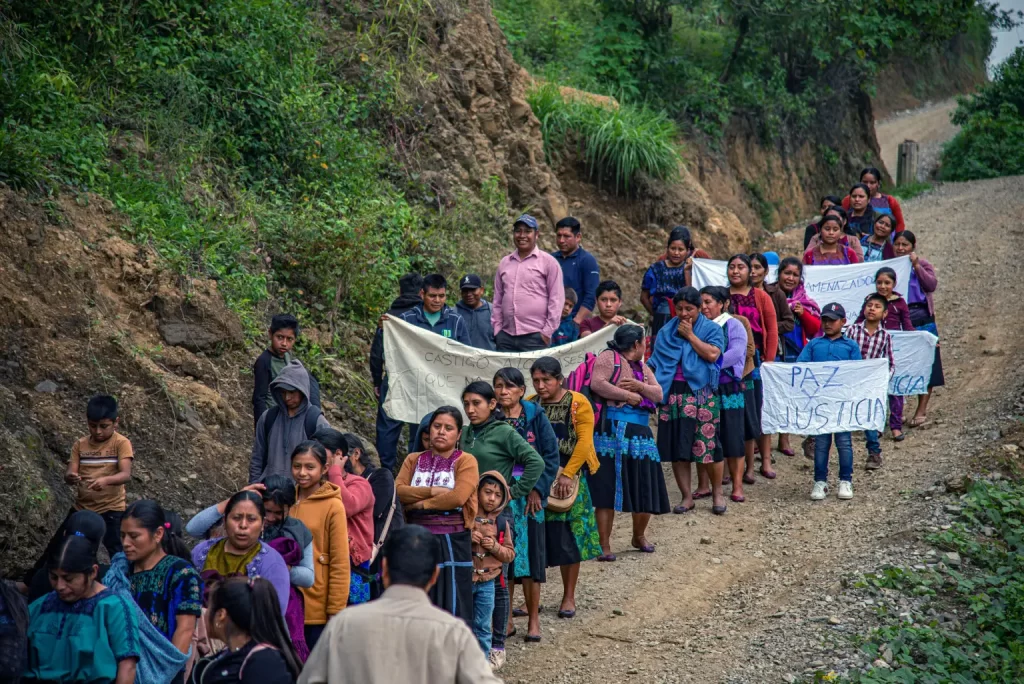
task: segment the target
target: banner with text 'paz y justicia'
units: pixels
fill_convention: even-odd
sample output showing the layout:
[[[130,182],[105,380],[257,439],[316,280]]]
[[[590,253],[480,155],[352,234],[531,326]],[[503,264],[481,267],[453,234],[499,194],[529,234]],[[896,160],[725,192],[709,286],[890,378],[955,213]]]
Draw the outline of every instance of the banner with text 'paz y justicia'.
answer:
[[[497,352],[470,347],[435,333],[422,329],[390,316],[383,324],[385,357],[388,389],[383,409],[393,419],[409,423],[418,423],[428,413],[443,405],[462,407],[461,393],[469,383],[479,380],[491,382],[496,371],[505,367],[514,367],[522,371],[527,383],[527,396],[533,393],[529,370],[535,360],[544,356],[552,356],[561,362],[563,374],[567,375],[583,362],[588,352],[598,353],[606,348],[618,326],[608,326],[597,332],[570,344],[552,348],[519,353]]]
[[[927,331],[890,331],[892,342],[895,370],[890,380],[889,394],[904,396],[927,394],[938,337]]]
[[[868,360],[806,363],[770,363],[761,366],[764,397],[762,416],[762,429],[765,434],[787,433],[805,435],[817,435],[851,431],[872,430],[883,431],[887,416],[887,398],[890,372],[888,358]]]
[[[893,268],[897,275],[896,292],[905,293],[912,267],[908,256],[883,261],[845,265],[808,265],[803,268],[804,286],[808,296],[822,307],[829,303],[837,302],[843,306],[851,323],[855,320],[860,312],[865,297],[875,291],[874,278],[878,270],[883,267]],[[693,259],[692,284],[698,289],[708,285],[728,286],[727,261]],[[767,282],[774,282],[777,278],[776,266],[772,266],[766,278]]]

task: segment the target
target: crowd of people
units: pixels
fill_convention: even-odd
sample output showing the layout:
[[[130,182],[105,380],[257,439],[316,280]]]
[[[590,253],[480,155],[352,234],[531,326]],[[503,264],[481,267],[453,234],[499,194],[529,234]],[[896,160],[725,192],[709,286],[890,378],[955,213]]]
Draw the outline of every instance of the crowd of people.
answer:
[[[600,276],[599,263],[583,246],[580,222],[570,217],[557,222],[553,255],[538,248],[538,220],[525,214],[512,225],[513,251],[497,265],[491,302],[478,274],[459,279],[460,301],[452,307],[444,276],[407,274],[384,319],[391,317],[473,347],[508,352],[541,351],[616,327],[606,348],[570,370],[551,355],[536,354],[527,376],[510,366],[463,388],[460,406],[438,406],[416,426],[396,421],[382,409],[389,385],[381,324],[371,344],[370,371],[379,401],[375,438],[376,464],[358,436],[333,429],[320,407],[319,382],[293,354],[301,325],[289,314],[272,318],[268,347],[254,363],[254,434],[247,486],[187,521],[150,499],[126,503],[134,453],[129,439],[117,431],[119,404],[110,396],[95,396],[85,408],[89,434],[74,443],[64,480],[76,488],[75,506],[22,582],[0,584],[0,679],[29,682],[256,683],[499,681],[491,673],[505,665],[505,641],[521,632],[527,644],[542,641],[540,591],[555,567],[563,585],[556,617],[574,619],[581,563],[617,561],[612,535],[617,513],[631,514],[631,547],[643,555],[657,552],[648,527],[654,514],[694,515],[699,500],[708,499],[714,516],[746,500],[751,484],[774,480],[772,436],[761,431],[763,364],[886,358],[893,364],[891,330],[936,330],[933,297],[937,281],[895,199],[880,192],[881,173],[869,167],[845,198],[824,197],[821,219],[807,227],[803,256],[737,253],[727,260],[728,286],[692,287],[693,258],[707,258],[684,226],[671,229],[664,254],[643,275],[640,303],[649,315],[648,328],[625,319],[621,286]],[[809,297],[802,284],[804,266],[878,261],[908,255],[913,267],[909,283],[897,283],[895,270],[882,266],[875,275],[876,290],[856,313]],[[804,439],[804,455],[815,462],[811,500],[827,497],[829,458],[833,440],[839,455],[838,499],[853,498],[853,437],[847,432]],[[937,348],[928,393],[920,396],[910,427],[925,424],[931,390],[944,382]],[[889,430],[893,441],[904,439],[903,397],[889,397]],[[866,469],[882,467],[881,434],[865,432]],[[673,506],[662,463],[668,463],[682,497]],[[778,436],[778,452],[795,457],[788,434]],[[99,564],[98,547],[105,547],[110,564]],[[398,457],[403,430],[409,447]]]

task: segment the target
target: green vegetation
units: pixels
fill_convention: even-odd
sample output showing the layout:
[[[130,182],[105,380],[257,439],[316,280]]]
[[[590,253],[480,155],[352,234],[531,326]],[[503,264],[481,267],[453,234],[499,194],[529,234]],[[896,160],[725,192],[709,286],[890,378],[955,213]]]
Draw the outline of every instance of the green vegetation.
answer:
[[[867,577],[867,583],[927,598],[924,605],[907,622],[878,630],[863,647],[873,659],[887,651],[891,653],[890,668],[874,668],[853,678],[853,682],[870,683],[890,682],[941,683],[1004,683],[1019,681],[1024,668],[1024,485],[1004,481],[993,483],[974,483],[962,503],[963,522],[931,539],[940,548],[959,556],[933,570],[921,572],[897,569]],[[935,614],[956,614],[956,621],[940,622],[926,613],[932,608]]]
[[[659,179],[669,179],[676,176],[680,159],[676,141],[678,134],[675,124],[662,113],[639,106],[604,106],[581,99],[566,99],[555,85],[547,84],[531,90],[528,98],[532,109],[541,122],[546,152],[552,156],[575,148],[579,157],[587,166],[590,176],[600,184],[604,179],[612,179],[616,190],[628,191],[640,172]]]
[[[1024,174],[1024,48],[1020,47],[998,68],[994,79],[982,87],[974,96],[960,98],[957,109],[952,116],[953,122],[961,126],[960,132],[943,149],[941,175],[946,180],[965,180]]]
[[[909,183],[895,187],[892,191],[893,195],[902,200],[908,200],[930,191],[933,189],[933,184],[925,182]]]
[[[495,0],[495,13],[518,60],[534,74],[552,82],[614,96],[625,102],[644,102],[648,107],[665,110],[672,118],[713,136],[720,134],[725,123],[735,114],[745,115],[758,123],[764,136],[771,138],[801,131],[814,124],[822,131],[832,131],[841,120],[853,91],[870,91],[873,77],[898,50],[907,55],[942,44],[973,25],[1004,21],[1006,17],[983,1],[965,0],[939,3],[929,0],[880,3],[869,0],[622,0]]]
[[[352,43],[340,50],[330,17],[319,13],[319,3],[290,0],[130,0],[119,3],[67,0],[59,2],[12,0],[0,16],[0,99],[4,104],[0,133],[0,181],[45,197],[68,188],[106,195],[128,218],[131,238],[150,244],[182,274],[216,279],[227,301],[255,332],[262,324],[261,309],[271,297],[283,307],[334,332],[344,319],[368,322],[392,299],[398,275],[410,270],[456,272],[465,257],[448,246],[468,229],[492,228],[506,213],[505,200],[493,183],[484,183],[483,200],[463,198],[419,204],[433,194],[400,171],[379,129],[406,111],[398,87],[403,72],[371,48],[401,50],[406,71],[416,67],[408,58],[417,40],[391,23],[422,10],[424,2],[382,3],[381,14],[360,24]]]

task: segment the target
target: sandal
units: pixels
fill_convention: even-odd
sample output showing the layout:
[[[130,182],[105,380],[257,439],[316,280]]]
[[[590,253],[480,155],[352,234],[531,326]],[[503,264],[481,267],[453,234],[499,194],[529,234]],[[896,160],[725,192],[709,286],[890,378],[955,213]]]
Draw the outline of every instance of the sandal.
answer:
[[[780,449],[780,452],[789,457],[795,456],[795,452],[792,448],[788,448],[786,449]]]
[[[759,470],[759,474],[763,477],[767,479],[772,480],[776,479],[777,473],[774,472],[768,473],[763,468]]]
[[[727,485],[731,484],[731,477],[727,474],[723,476],[722,483],[723,485]]]
[[[707,492],[694,491],[692,495],[692,499],[697,500],[710,497],[713,493],[709,491]]]
[[[542,639],[541,635],[531,635],[527,634],[524,638],[525,643],[540,643]]]
[[[602,554],[596,558],[598,562],[615,562],[617,559],[615,553],[608,553],[606,554]]]
[[[892,437],[893,441],[897,442],[901,442],[905,440],[905,435],[901,430],[899,435],[893,435]]]
[[[684,514],[691,511],[695,509],[695,504],[687,507],[681,504],[673,507],[672,512],[675,514]]]
[[[635,540],[631,544],[633,547],[642,553],[655,553],[655,546],[646,541],[645,538],[644,543],[638,545]]]
[[[513,617],[519,618],[526,617],[528,614],[526,610],[522,608],[513,608],[512,613]]]
[[[751,485],[756,484],[756,479],[752,476],[745,474],[744,473],[743,479],[743,483],[746,484]]]
[[[515,636],[518,632],[517,627],[512,627],[514,628],[510,632],[506,634],[506,639],[509,639]]]
[[[576,611],[574,610],[560,610],[556,613],[558,618],[569,619],[575,617]]]
[[[733,494],[734,495],[730,495],[730,499],[734,502],[739,503],[745,502],[745,496],[741,495],[737,495]]]
[[[908,424],[909,427],[914,428],[921,427],[929,422],[926,416],[922,417],[915,416]]]
[[[712,506],[712,514],[721,516],[725,514],[727,510],[727,506]]]

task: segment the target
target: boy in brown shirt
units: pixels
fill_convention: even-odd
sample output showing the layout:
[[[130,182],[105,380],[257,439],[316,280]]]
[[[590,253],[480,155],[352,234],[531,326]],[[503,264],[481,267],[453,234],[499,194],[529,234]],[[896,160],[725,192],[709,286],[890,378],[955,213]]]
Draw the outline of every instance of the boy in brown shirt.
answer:
[[[101,515],[106,525],[103,543],[111,557],[122,550],[120,539],[120,525],[126,506],[126,493],[125,484],[130,480],[133,455],[132,445],[128,439],[116,431],[118,424],[118,405],[115,398],[107,395],[96,395],[87,404],[87,420],[90,434],[76,441],[72,448],[71,458],[64,478],[68,484],[77,485],[75,507],[68,516],[78,510],[89,510]]]

